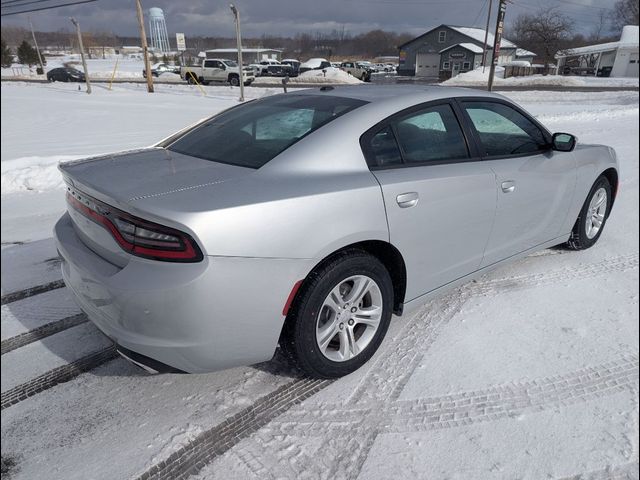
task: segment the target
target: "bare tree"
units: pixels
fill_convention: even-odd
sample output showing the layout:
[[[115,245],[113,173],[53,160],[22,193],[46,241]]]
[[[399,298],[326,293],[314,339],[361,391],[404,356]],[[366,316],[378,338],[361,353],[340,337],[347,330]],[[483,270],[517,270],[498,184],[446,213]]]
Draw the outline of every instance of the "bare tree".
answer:
[[[603,36],[605,36],[608,30],[609,21],[610,13],[605,10],[600,10],[598,17],[598,21],[589,37],[589,40],[596,42],[601,40]]]
[[[639,25],[639,7],[638,0],[618,0],[614,5],[612,12],[612,22],[615,29],[620,30],[626,25]]]
[[[552,63],[557,52],[565,49],[572,36],[573,28],[573,23],[570,18],[559,12],[554,8],[542,10],[535,14],[522,14],[517,17],[515,21],[512,29],[515,36],[514,41],[522,47],[535,52],[542,58],[545,65]]]

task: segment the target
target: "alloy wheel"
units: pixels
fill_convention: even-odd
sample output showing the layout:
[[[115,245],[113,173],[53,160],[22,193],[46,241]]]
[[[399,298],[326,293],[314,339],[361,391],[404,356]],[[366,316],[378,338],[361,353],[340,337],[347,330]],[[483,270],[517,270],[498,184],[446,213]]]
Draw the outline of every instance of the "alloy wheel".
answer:
[[[586,234],[589,239],[593,239],[601,229],[606,216],[608,200],[607,197],[607,193],[605,189],[601,187],[594,194],[591,200],[587,211],[586,220]]]
[[[319,312],[316,325],[316,342],[322,354],[331,361],[342,362],[352,359],[362,352],[373,339],[379,327],[383,312],[383,303],[381,289],[374,280],[364,275],[355,275],[343,280],[330,291],[322,305]]]

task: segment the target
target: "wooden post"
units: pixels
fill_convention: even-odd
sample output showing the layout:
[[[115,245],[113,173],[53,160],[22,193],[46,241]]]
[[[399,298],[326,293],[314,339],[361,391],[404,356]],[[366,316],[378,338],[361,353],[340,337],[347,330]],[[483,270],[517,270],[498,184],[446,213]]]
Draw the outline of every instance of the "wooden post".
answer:
[[[144,58],[146,76],[147,84],[147,88],[149,93],[153,93],[154,89],[152,76],[148,52],[148,47],[145,29],[144,24],[144,19],[142,7],[140,0],[136,0],[137,15],[139,26],[142,45]]]
[[[83,44],[81,32],[79,24],[75,19],[76,18],[71,18],[71,22],[73,23],[76,28],[79,45],[80,52],[83,65],[84,72],[86,85],[86,90],[87,94],[91,94],[91,87],[88,70],[84,53],[84,49]]]
[[[492,0],[489,0],[489,5],[486,25],[484,42],[482,62],[483,69],[483,73],[484,73],[486,64],[486,57],[488,38],[490,20],[492,7]]]
[[[44,68],[44,66],[42,58],[37,42],[35,34],[31,20],[29,18],[29,22],[34,43],[38,57],[41,69],[43,74],[45,73]]]
[[[506,0],[500,0],[496,24],[496,28],[494,36],[494,45],[491,65],[488,82],[488,91],[492,90],[495,73],[495,69],[497,65],[500,51],[500,46],[504,25],[504,21],[506,9]]]

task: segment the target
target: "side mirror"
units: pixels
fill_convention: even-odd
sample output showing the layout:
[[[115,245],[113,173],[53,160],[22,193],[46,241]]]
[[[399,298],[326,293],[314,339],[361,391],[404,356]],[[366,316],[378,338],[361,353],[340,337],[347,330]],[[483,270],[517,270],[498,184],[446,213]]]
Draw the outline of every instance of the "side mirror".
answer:
[[[554,133],[552,137],[552,146],[553,150],[564,152],[568,152],[572,151],[575,147],[577,140],[576,136],[566,133]]]

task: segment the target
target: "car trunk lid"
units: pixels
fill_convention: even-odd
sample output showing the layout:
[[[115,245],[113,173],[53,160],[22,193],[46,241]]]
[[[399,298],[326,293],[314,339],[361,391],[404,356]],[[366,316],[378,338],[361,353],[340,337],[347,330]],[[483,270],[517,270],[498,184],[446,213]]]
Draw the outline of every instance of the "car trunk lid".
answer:
[[[65,163],[59,166],[67,185],[67,194],[79,198],[85,202],[91,202],[91,198],[141,218],[174,228],[181,229],[180,225],[169,219],[150,218],[137,208],[132,208],[130,204],[139,199],[169,195],[173,193],[217,184],[252,173],[253,169],[228,165],[185,155],[162,148],[149,148]],[[92,220],[68,204],[68,211],[73,221],[76,231],[83,242],[96,253],[113,264],[120,266],[126,265],[131,255],[123,250],[104,226]]]

